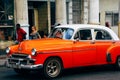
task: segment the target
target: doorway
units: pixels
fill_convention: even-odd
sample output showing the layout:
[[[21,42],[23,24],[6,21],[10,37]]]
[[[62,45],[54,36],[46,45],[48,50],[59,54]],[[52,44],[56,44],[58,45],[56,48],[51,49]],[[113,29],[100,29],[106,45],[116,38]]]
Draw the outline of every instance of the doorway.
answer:
[[[29,9],[28,11],[29,15],[28,13],[29,21],[29,26],[30,24],[29,29],[29,33],[31,33],[31,28],[34,24],[34,9]]]

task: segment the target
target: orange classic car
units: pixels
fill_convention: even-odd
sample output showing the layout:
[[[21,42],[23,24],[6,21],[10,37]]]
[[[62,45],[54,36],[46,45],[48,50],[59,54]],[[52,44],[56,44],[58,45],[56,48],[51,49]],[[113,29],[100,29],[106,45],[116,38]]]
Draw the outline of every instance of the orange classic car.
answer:
[[[80,67],[95,65],[101,65],[110,64],[114,65],[117,70],[119,70],[120,68],[120,42],[118,36],[110,29],[104,26],[99,25],[81,24],[75,24],[73,25],[64,25],[56,26],[51,32],[48,37],[48,38],[39,39],[31,40],[26,40],[22,42],[17,45],[9,46],[11,47],[6,48],[6,52],[8,55],[6,62],[6,66],[14,69],[15,71],[16,72],[20,74],[27,73],[32,70],[33,71],[35,70],[40,71],[48,78],[53,78],[57,77],[61,74],[63,69],[73,68]]]

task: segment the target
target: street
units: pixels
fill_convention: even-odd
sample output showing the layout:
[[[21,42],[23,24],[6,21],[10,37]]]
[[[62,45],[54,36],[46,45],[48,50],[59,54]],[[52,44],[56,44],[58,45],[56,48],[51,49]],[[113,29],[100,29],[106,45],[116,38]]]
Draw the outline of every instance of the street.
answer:
[[[115,71],[114,68],[113,70],[111,66],[103,66],[101,67],[89,67],[83,68],[73,69],[65,70],[62,74],[62,76],[56,79],[53,80],[120,80],[120,73],[119,71]],[[14,72],[13,69],[2,67],[0,67],[0,80],[47,80],[41,75],[33,73],[28,75],[19,75]]]

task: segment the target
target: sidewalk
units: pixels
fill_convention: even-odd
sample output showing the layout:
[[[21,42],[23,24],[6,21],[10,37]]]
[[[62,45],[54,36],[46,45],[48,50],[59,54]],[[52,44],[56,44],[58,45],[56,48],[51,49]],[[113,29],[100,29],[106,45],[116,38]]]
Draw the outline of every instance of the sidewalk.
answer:
[[[6,66],[5,65],[6,57],[4,54],[4,58],[2,55],[2,59],[0,55],[0,67]]]
[[[0,67],[3,67],[5,63],[6,59],[6,56],[5,49],[0,49]]]
[[[0,67],[4,67],[5,66],[6,56],[7,55],[0,55]]]
[[[6,59],[6,55],[5,48],[13,44],[13,41],[0,41],[0,67],[3,67],[5,63]]]

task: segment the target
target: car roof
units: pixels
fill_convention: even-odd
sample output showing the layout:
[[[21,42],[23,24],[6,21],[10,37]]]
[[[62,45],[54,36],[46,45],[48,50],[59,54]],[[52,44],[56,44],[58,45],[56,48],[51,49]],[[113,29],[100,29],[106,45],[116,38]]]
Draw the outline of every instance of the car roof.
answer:
[[[98,25],[88,24],[67,24],[65,25],[60,25],[55,27],[57,28],[61,27],[66,28],[71,28],[75,30],[75,31],[79,29],[88,28],[92,29],[90,28],[96,29],[100,29],[108,31],[112,36],[114,39],[115,40],[119,40],[118,36],[114,33],[116,32],[114,32],[109,28],[102,25]]]
[[[63,27],[75,29],[82,28],[95,28],[102,29],[106,29],[106,27],[101,25],[97,25],[87,24],[68,24],[64,25],[56,26],[57,27]]]

